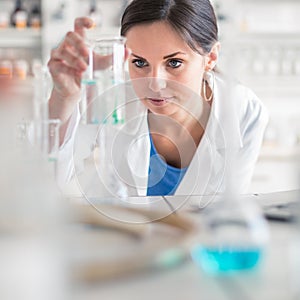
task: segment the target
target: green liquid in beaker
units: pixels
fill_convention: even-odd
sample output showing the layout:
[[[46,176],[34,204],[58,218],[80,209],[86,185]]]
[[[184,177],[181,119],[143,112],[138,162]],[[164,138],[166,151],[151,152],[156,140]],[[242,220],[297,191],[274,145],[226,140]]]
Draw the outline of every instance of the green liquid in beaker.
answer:
[[[94,85],[98,82],[94,79],[84,79],[84,77],[81,81],[82,84],[87,85]]]

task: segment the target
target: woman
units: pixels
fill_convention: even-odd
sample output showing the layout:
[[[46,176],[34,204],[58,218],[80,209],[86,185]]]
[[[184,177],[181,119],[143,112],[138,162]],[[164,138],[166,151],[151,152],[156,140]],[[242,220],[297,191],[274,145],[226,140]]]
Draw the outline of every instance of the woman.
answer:
[[[267,115],[261,102],[250,90],[238,84],[230,86],[215,69],[219,54],[218,30],[215,15],[209,0],[133,0],[122,15],[121,32],[127,39],[126,43],[130,78],[144,108],[140,121],[143,125],[136,135],[131,139],[120,142],[126,151],[116,155],[116,164],[126,183],[132,195],[203,194],[223,192],[227,182],[224,178],[226,162],[226,154],[231,153],[238,168],[234,168],[234,184],[239,193],[246,192],[249,185],[262,140],[267,120]],[[84,29],[92,26],[92,21],[86,18],[80,18],[75,21],[75,31],[68,33],[60,46],[53,51],[48,65],[54,82],[54,86],[49,104],[51,117],[60,118],[63,123],[61,130],[61,143],[60,174],[62,179],[68,178],[72,168],[70,157],[74,128],[77,124],[76,109],[79,97],[81,76],[87,67],[86,59],[89,54],[84,44]],[[198,95],[197,101],[190,95]],[[142,85],[133,83],[142,81]]]

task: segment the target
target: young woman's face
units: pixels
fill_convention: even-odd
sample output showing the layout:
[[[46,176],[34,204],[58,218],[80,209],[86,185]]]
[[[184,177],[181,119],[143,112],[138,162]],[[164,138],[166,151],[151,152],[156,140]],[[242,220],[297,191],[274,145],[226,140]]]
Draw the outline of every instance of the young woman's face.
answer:
[[[137,25],[132,27],[126,34],[127,42],[127,47],[131,49],[131,53],[128,60],[130,77],[133,81],[134,88],[138,96],[147,108],[152,112],[157,114],[170,115],[176,114],[186,103],[192,94],[200,97],[206,57],[192,50],[180,36],[166,22],[156,22],[151,24]]]

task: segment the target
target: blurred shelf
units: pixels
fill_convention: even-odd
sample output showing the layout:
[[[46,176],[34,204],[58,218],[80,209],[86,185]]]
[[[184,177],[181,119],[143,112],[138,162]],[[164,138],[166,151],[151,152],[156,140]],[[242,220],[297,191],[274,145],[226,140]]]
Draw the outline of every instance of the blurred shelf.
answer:
[[[238,40],[240,43],[249,42],[257,42],[261,43],[261,42],[265,43],[272,42],[280,42],[284,40],[285,41],[300,44],[300,31],[298,32],[247,32],[241,32],[238,36]]]
[[[39,29],[26,28],[22,29],[11,28],[8,28],[4,29],[0,29],[0,48],[32,48],[41,47],[41,30]]]
[[[272,3],[272,4],[276,3],[280,3],[280,4],[284,2],[285,3],[297,3],[298,5],[299,1],[300,0],[284,0],[286,1],[278,0],[238,0],[239,3],[251,3],[251,4],[259,2],[258,3],[260,4],[265,3],[269,4],[267,3]]]
[[[259,160],[294,160],[299,161],[300,159],[300,145],[297,145],[289,147],[285,146],[277,145],[263,145],[259,156]]]
[[[243,83],[249,86],[255,90],[255,92],[259,93],[263,95],[268,95],[272,98],[282,100],[288,97],[292,100],[295,98],[299,99],[300,95],[300,84],[299,86],[300,79],[300,75],[290,76],[286,75],[278,76],[274,76],[265,74],[259,75],[246,75],[240,74],[239,78]]]
[[[283,41],[288,42],[294,43],[300,45],[300,29],[296,28],[294,32],[282,32],[276,31],[278,32],[258,31],[250,31],[240,32],[237,36],[237,41],[241,46],[245,43],[256,43],[256,44],[260,43],[267,44],[265,43],[279,42],[279,43]]]

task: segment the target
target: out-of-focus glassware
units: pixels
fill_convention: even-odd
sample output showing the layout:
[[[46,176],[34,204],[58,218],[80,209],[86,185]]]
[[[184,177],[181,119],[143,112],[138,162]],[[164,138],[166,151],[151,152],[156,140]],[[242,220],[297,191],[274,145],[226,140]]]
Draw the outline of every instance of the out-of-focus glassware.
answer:
[[[263,49],[255,49],[252,51],[255,51],[255,55],[253,56],[253,60],[252,71],[254,75],[264,75],[266,71],[266,63],[268,60],[268,58],[269,54],[267,50]]]
[[[51,16],[51,20],[54,21],[60,21],[65,20],[66,16],[66,1],[64,0],[60,0],[58,4],[57,2],[56,9],[55,7],[54,11]]]
[[[41,17],[41,13],[40,4],[36,3],[34,3],[31,9],[29,17],[28,26],[32,28],[39,29],[41,26],[42,21]]]
[[[13,69],[12,64],[10,60],[4,60],[0,61],[0,79],[11,79],[13,75]]]
[[[61,122],[57,119],[49,119],[47,120],[22,120],[17,123],[16,128],[16,146],[21,149],[26,146],[38,155],[42,159],[46,162],[52,163],[53,164],[51,177],[55,179],[57,163],[59,151],[59,129]]]
[[[101,10],[97,6],[96,0],[90,0],[90,6],[89,10],[88,15],[94,22],[94,26],[92,27],[100,28],[102,25],[102,14]]]
[[[0,12],[0,28],[7,28],[9,25],[9,13],[4,11],[5,12]]]
[[[60,120],[56,119],[49,119],[47,120],[39,120],[41,121],[36,120],[32,122],[33,128],[33,144],[38,147],[42,155],[46,157],[50,162],[56,162],[58,154],[59,146],[59,134]]]
[[[203,234],[200,238],[199,244],[192,249],[192,257],[196,263],[200,265],[203,270],[211,274],[224,274],[246,270],[250,270],[257,266],[263,254],[268,237],[268,232],[266,223],[261,212],[255,204],[250,200],[240,198],[236,195],[226,194],[220,202],[205,208],[203,212],[201,225]]]
[[[294,71],[297,76],[300,76],[300,51],[299,47],[296,51],[296,58],[294,64]]]
[[[13,75],[14,77],[19,79],[24,80],[27,78],[29,66],[26,60],[20,59],[15,61],[14,60],[13,67]]]
[[[289,276],[291,280],[290,285],[291,283],[291,293],[293,297],[292,299],[300,299],[300,287],[299,283],[300,267],[300,258],[299,254],[300,248],[300,238],[299,234],[300,226],[300,192],[298,192],[298,202],[293,206],[295,216],[294,220],[294,224],[295,228],[293,238],[290,245],[289,259],[290,269],[290,276]]]
[[[28,17],[28,13],[26,9],[24,8],[22,0],[16,0],[15,3],[15,7],[11,14],[11,25],[17,28],[25,28],[27,25]]]
[[[286,76],[284,75],[292,76],[294,72],[293,69],[293,67],[295,59],[295,54],[294,50],[290,49],[286,49],[284,52],[284,55],[282,55],[281,70],[282,75]]]
[[[33,63],[32,70],[34,77],[34,95],[33,99],[32,118],[34,120],[48,120],[48,101],[50,94],[52,86],[50,75],[48,69],[39,62],[39,60],[34,60]]]
[[[68,268],[64,244],[65,238],[64,233],[66,229],[63,224],[66,220],[66,208],[52,176],[51,166],[42,158],[40,153],[28,143],[24,143],[15,147],[15,124],[19,117],[11,109],[9,114],[0,107],[0,136],[2,143],[0,162],[0,179],[2,186],[0,204],[0,229],[1,233],[0,240],[0,262],[2,267],[0,271],[0,281],[1,299],[30,300],[45,299],[68,299]]]
[[[281,64],[280,66],[281,58],[281,50],[282,49],[274,47],[276,48],[270,49],[270,52],[268,56],[264,56],[262,60],[266,62],[267,68],[266,73],[269,75],[273,76],[277,76],[280,75],[281,71]]]

